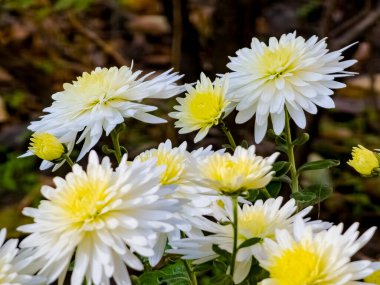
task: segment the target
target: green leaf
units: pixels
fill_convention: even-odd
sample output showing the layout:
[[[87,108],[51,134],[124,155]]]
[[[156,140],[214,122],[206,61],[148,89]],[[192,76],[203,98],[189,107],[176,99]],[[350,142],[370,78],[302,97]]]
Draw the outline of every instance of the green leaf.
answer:
[[[228,251],[221,249],[218,245],[214,244],[212,246],[212,250],[216,253],[225,258],[229,259],[230,257],[230,253]]]
[[[281,182],[273,181],[266,186],[266,188],[269,193],[271,197],[276,197],[278,196],[281,189],[282,184]]]
[[[305,133],[302,133],[300,136],[295,139],[292,143],[294,145],[302,145],[306,143],[309,139],[310,138],[309,134]]]
[[[139,280],[141,285],[159,285],[163,284],[168,285],[192,285],[192,284],[182,260],[178,260],[174,263],[166,266],[159,270],[154,270],[149,272],[145,272],[139,276]]]
[[[230,221],[219,221],[219,224],[223,226],[230,225],[234,224]]]
[[[249,247],[260,242],[263,239],[256,237],[252,238],[251,238],[244,241],[244,242],[239,245],[238,249],[245,248],[245,247]]]
[[[222,275],[217,276],[210,279],[210,283],[212,284],[223,285],[233,285],[234,283],[231,276],[226,274],[222,274]]]
[[[300,192],[295,192],[290,195],[293,198],[297,201],[303,204],[307,204],[316,199],[316,194],[312,192],[302,191],[298,191]]]
[[[246,197],[243,197],[249,201],[253,202],[256,201],[257,198],[259,194],[259,192],[256,188],[255,190],[250,190],[246,192],[245,191]]]
[[[282,136],[276,136],[275,139],[275,144],[279,146],[282,145],[286,146],[286,138]]]
[[[304,171],[329,168],[336,166],[337,166],[340,164],[339,160],[325,159],[327,160],[321,160],[308,162],[299,167],[298,171],[297,169],[297,174],[298,174]]]
[[[316,204],[326,199],[332,194],[333,190],[331,187],[324,185],[313,185],[304,189],[302,192],[311,193],[315,194],[315,198],[305,205],[302,206],[307,206]]]
[[[290,167],[291,166],[289,162],[285,161],[278,161],[273,164],[273,169],[276,173],[276,176],[279,177],[284,175],[289,171]]]
[[[278,145],[274,148],[279,151],[287,154],[288,150],[286,146],[284,145]]]
[[[247,140],[243,140],[240,145],[241,146],[246,149],[250,148],[249,147],[249,144]]]

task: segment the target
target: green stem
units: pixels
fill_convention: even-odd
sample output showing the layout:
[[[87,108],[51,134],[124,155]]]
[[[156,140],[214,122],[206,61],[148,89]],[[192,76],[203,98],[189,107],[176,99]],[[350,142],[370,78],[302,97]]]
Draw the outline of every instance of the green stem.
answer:
[[[272,197],[266,188],[265,187],[261,189],[262,193],[267,197],[265,198],[272,198]]]
[[[232,223],[233,229],[233,245],[231,258],[230,271],[230,275],[233,277],[234,272],[235,268],[235,262],[238,249],[237,248],[238,228],[238,196],[232,196],[231,199],[232,199],[233,207],[233,225]]]
[[[119,133],[115,128],[111,133],[111,137],[114,148],[114,154],[118,163],[120,163],[121,159],[122,156],[121,151],[119,140]]]
[[[63,157],[69,165],[71,167],[73,167],[74,164],[70,157],[65,153],[64,152]]]
[[[220,126],[222,130],[225,134],[233,150],[235,150],[237,146],[231,133],[226,125],[222,119],[220,122]]]
[[[290,124],[290,120],[288,112],[286,110],[285,126],[286,138],[287,148],[288,152],[287,152],[290,164],[290,171],[292,183],[291,184],[291,188],[293,193],[298,192],[299,190],[298,178],[295,161],[294,150],[294,146],[292,143],[291,133]]]
[[[196,275],[193,271],[190,265],[187,260],[182,260],[183,263],[186,269],[188,275],[191,281],[191,284],[193,285],[197,285],[197,280]]]

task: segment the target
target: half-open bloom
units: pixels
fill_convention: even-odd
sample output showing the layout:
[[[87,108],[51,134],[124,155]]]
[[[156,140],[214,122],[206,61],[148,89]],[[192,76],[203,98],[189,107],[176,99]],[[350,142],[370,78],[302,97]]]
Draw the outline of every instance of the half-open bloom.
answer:
[[[248,149],[238,146],[235,150],[233,156],[229,153],[222,153],[216,152],[202,159],[198,159],[192,169],[192,175],[194,180],[199,180],[199,183],[203,183],[207,187],[221,192],[225,194],[231,194],[264,187],[270,182],[274,173],[272,170],[272,165],[279,154],[275,153],[268,157],[264,158],[255,154],[255,146],[251,145]]]

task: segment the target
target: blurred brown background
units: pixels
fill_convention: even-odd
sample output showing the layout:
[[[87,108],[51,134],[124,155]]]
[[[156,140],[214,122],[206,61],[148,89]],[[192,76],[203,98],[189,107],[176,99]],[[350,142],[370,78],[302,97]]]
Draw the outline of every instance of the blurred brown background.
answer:
[[[333,196],[315,208],[315,216],[335,222],[361,221],[363,229],[379,223],[380,209],[380,178],[362,179],[347,164],[352,147],[361,144],[371,149],[380,147],[380,1],[376,0],[192,0],[49,0],[0,0],[0,227],[8,227],[10,235],[17,236],[16,226],[28,221],[19,214],[24,205],[38,205],[40,184],[50,184],[52,175],[64,175],[69,169],[63,168],[56,173],[36,171],[39,163],[35,158],[16,159],[27,149],[29,133],[25,130],[30,121],[35,120],[42,114],[42,109],[51,104],[51,94],[61,90],[63,82],[70,82],[85,71],[90,71],[99,66],[110,67],[134,64],[134,70],[163,71],[173,67],[185,75],[183,82],[191,83],[197,80],[202,70],[213,79],[216,73],[227,72],[226,64],[238,49],[249,45],[253,36],[265,41],[270,37],[295,31],[306,38],[315,34],[321,38],[328,37],[329,49],[335,50],[357,41],[356,45],[345,52],[346,58],[355,58],[360,61],[351,69],[361,74],[347,81],[348,87],[336,93],[334,97],[337,107],[332,110],[320,110],[318,115],[309,118],[307,130],[311,135],[311,140],[304,148],[299,150],[299,163],[321,157],[341,159],[341,165],[329,171],[321,171],[310,173],[302,178],[304,185],[317,181],[332,185],[336,188]],[[123,134],[123,141],[132,156],[169,138],[176,144],[187,139],[191,150],[195,146],[192,142],[193,135],[178,136],[171,120],[165,125],[154,126],[128,120],[128,131]],[[240,141],[244,139],[252,143],[253,122],[235,127],[233,113],[228,119],[234,136]],[[215,127],[201,144],[219,146],[227,141]],[[373,258],[380,258],[379,238],[378,234],[361,254]],[[167,114],[175,103],[173,99],[166,101],[153,101],[160,109],[159,115],[168,119]],[[268,140],[258,146],[258,152],[265,155],[273,150],[273,144]]]

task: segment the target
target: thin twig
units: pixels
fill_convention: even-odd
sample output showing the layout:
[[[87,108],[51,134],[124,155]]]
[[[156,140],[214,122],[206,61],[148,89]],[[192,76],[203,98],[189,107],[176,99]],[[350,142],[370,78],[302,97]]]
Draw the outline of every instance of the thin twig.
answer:
[[[71,13],[68,13],[68,18],[73,27],[77,29],[78,31],[92,41],[98,46],[108,55],[114,59],[115,61],[119,66],[128,65],[128,63],[126,59],[119,53],[109,44],[101,38],[93,31],[88,29],[76,18],[75,14]]]
[[[327,35],[331,25],[331,18],[335,8],[337,0],[325,0],[325,13],[323,17],[321,22],[321,26],[320,33],[322,37],[328,36]]]
[[[340,48],[347,45],[352,42],[358,37],[366,31],[373,25],[376,24],[377,21],[380,17],[380,4],[378,5],[377,5],[376,9],[371,12],[364,18],[358,23],[352,27],[351,26],[350,32],[345,33],[339,38],[331,43],[332,49],[335,49]]]
[[[371,0],[367,0],[364,9],[357,14],[340,24],[333,30],[329,33],[328,32],[329,37],[334,38],[338,37],[341,34],[350,29],[362,19],[366,17],[367,17],[368,13],[370,13],[372,6]]]
[[[172,26],[173,30],[172,51],[172,66],[173,66],[175,70],[179,71],[180,67],[181,57],[182,33],[182,13],[181,0],[172,0],[173,12],[173,22]]]

